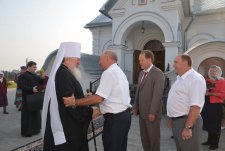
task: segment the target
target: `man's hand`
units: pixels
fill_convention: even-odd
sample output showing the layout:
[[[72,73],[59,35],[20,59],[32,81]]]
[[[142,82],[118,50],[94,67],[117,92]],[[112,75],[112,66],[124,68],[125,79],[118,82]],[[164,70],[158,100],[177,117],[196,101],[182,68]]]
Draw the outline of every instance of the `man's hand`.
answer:
[[[150,113],[148,117],[149,121],[153,122],[154,120],[155,122],[156,116],[152,114],[151,114]]]
[[[137,116],[138,114],[136,109],[134,108],[132,108],[132,111],[133,115]]]
[[[187,140],[191,138],[192,136],[192,129],[185,129],[187,128],[183,129],[182,134],[182,138],[183,140]]]
[[[85,97],[92,96],[92,93],[90,92],[88,93],[87,94],[86,92]]]
[[[100,115],[101,115],[100,109],[96,107],[92,107],[93,111],[92,118],[94,119]]]
[[[170,117],[168,121],[167,127],[171,129],[173,125],[172,120]]]
[[[63,100],[66,107],[74,106],[75,104],[75,98],[73,94],[72,96],[68,97],[63,97]]]
[[[36,93],[38,92],[37,86],[34,86],[33,88],[33,92]]]

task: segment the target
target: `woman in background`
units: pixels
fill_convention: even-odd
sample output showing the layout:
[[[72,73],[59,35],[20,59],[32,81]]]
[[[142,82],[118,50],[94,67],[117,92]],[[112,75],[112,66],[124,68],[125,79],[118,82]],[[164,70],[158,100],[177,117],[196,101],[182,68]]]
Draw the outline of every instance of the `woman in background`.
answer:
[[[222,109],[223,101],[225,98],[225,82],[224,78],[221,77],[222,73],[222,71],[220,67],[215,65],[212,65],[209,70],[208,73],[209,78],[207,80],[206,78],[207,87],[207,91],[205,97],[205,104],[202,111],[203,125],[203,130],[207,131],[208,133],[208,138],[206,142],[202,143],[202,145],[209,145],[209,150],[214,150],[218,148],[219,141],[221,132],[222,112]]]
[[[6,110],[6,106],[8,106],[7,91],[7,85],[8,87],[6,79],[4,77],[4,73],[2,72],[0,72],[0,107],[3,107],[3,114],[8,114],[8,112]]]

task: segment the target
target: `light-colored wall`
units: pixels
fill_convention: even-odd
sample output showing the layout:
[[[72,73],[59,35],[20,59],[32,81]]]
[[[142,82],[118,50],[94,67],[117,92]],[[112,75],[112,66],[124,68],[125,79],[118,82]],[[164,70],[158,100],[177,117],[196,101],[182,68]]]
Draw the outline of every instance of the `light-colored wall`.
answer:
[[[181,49],[185,49],[183,44],[184,32],[191,20],[191,17],[184,17],[181,2],[180,0],[158,0],[156,1],[148,0],[148,5],[138,5],[136,0],[120,0],[109,12],[113,19],[112,27],[108,27],[92,28],[91,30],[93,34],[93,54],[99,54],[107,47],[112,44],[119,45],[124,45],[126,40],[127,50],[122,58],[124,62],[124,70],[129,80],[132,81],[132,65],[129,61],[133,61],[132,56],[133,50],[141,50],[146,42],[152,39],[157,39],[164,43],[164,45],[166,48],[166,60],[171,63],[175,57],[177,53],[175,48],[179,50],[179,53],[183,53]],[[216,13],[212,14],[195,16],[192,23],[190,27],[186,32],[185,41],[189,50],[195,46],[201,43],[207,42],[213,40],[225,40],[225,13]],[[141,22],[147,19],[149,19],[157,25],[150,30],[146,28],[145,34],[140,34],[140,29],[135,27],[136,22]],[[199,60],[198,56],[194,56],[200,54],[193,51],[192,54],[194,59],[198,59],[199,63],[204,60]],[[214,52],[207,51],[207,56],[209,57],[214,55]],[[178,33],[178,28],[179,22],[181,25],[182,33]],[[181,43],[181,46],[176,47],[176,43]],[[201,50],[196,49],[197,52]]]
[[[225,39],[225,13],[218,13],[216,14],[212,14],[201,16],[196,16],[194,19],[192,24],[189,29],[187,33],[187,40],[188,48],[190,48],[196,45],[197,44],[207,42],[212,40],[219,39],[217,40]]]
[[[100,55],[104,50],[105,49],[110,45],[111,45],[112,29],[112,27],[99,27],[97,28],[92,28],[90,29],[92,33],[93,39],[93,46],[92,50],[94,55]]]

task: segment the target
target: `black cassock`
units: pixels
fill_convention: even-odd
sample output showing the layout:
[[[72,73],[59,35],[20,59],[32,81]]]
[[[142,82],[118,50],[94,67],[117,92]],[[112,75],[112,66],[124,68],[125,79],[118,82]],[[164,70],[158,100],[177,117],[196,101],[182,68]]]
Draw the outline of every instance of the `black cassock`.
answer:
[[[84,95],[80,84],[68,69],[65,65],[61,65],[57,71],[56,73],[55,82],[57,99],[58,101],[59,113],[63,128],[66,139],[66,143],[59,145],[55,145],[50,123],[50,118],[51,120],[49,109],[48,110],[47,120],[44,139],[44,145],[43,150],[46,151],[88,151],[87,130],[89,126],[92,116],[93,111],[91,107],[78,107],[74,108],[70,107],[65,107],[62,97],[72,96],[70,95],[74,94],[75,98],[79,99],[84,97]]]
[[[21,120],[21,135],[24,136],[29,136],[34,135],[39,133],[41,128],[41,115],[40,111],[30,111],[28,110],[27,101],[26,99],[27,95],[34,94],[33,91],[33,87],[36,86],[41,85],[44,81],[44,79],[42,79],[37,75],[28,71],[27,71],[19,77],[18,82],[19,87],[22,89],[22,101]]]

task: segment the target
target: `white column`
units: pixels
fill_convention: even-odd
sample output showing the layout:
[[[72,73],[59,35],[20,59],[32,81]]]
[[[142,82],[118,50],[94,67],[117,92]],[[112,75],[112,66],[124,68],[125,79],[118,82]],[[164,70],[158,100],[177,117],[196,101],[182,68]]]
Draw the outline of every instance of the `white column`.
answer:
[[[163,44],[165,48],[165,70],[167,67],[169,63],[170,69],[170,71],[174,68],[172,67],[173,65],[174,58],[179,54],[178,51],[179,42],[167,42],[163,43]]]
[[[125,50],[128,48],[122,45],[113,45],[109,47],[113,51],[117,54],[118,59],[117,63],[123,71],[125,67],[125,59],[124,55],[125,57],[124,53],[125,55]]]
[[[126,50],[124,56],[125,60],[124,69],[124,73],[125,73],[130,84],[134,83],[133,82],[133,66],[134,62],[133,57],[134,50]]]

